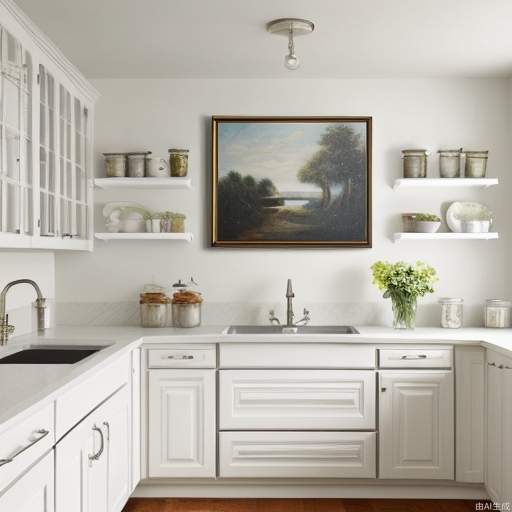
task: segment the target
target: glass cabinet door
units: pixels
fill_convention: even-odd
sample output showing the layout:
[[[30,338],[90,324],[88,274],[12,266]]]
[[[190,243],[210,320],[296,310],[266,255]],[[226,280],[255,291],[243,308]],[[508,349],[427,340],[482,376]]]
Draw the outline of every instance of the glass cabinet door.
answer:
[[[39,162],[40,166],[39,181],[40,203],[40,236],[57,236],[56,217],[57,176],[56,169],[56,138],[55,133],[56,129],[55,122],[56,117],[55,106],[56,87],[54,77],[40,64],[39,70],[40,105],[39,130]]]
[[[32,145],[32,96],[33,68],[31,56],[9,32],[0,26],[0,176],[0,233],[9,233],[29,235],[33,234],[33,178]]]

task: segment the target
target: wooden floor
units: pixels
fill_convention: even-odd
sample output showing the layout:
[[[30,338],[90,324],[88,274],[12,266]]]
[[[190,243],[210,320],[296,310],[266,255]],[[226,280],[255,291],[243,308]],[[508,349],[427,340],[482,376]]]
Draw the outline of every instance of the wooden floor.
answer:
[[[136,498],[130,500],[122,512],[475,512],[477,503],[483,503],[467,500],[395,500],[381,499],[377,500],[353,499],[148,499]]]

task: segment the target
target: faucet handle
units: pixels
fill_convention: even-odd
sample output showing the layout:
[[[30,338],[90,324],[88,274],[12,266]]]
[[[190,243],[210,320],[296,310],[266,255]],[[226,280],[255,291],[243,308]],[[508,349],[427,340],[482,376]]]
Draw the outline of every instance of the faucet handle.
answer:
[[[305,322],[305,325],[307,325],[311,319],[310,311],[305,308],[304,307],[303,314],[303,318]]]

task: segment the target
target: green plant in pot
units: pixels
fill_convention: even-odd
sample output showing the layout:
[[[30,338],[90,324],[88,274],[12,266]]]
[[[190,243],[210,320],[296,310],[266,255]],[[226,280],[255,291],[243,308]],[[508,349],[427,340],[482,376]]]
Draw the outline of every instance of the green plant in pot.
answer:
[[[434,214],[421,213],[414,216],[414,224],[413,222],[415,232],[426,233],[433,233],[437,232],[441,225],[441,221],[440,217]]]
[[[417,298],[433,292],[433,285],[437,280],[437,275],[434,268],[422,262],[418,262],[414,265],[401,261],[394,263],[378,261],[371,266],[373,277],[373,282],[380,290],[384,291],[383,298],[391,298],[393,314],[393,327],[399,329],[413,329],[415,325],[417,304]]]

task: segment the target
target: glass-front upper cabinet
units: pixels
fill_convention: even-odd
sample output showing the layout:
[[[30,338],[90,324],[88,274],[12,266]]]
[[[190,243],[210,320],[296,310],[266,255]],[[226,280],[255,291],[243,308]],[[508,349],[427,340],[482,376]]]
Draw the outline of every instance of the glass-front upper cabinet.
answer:
[[[12,2],[7,7],[0,1],[0,248],[26,248],[49,249],[93,250],[92,214],[93,206],[92,131],[94,108],[97,92],[71,63],[45,37]]]
[[[41,236],[58,238],[63,241],[86,241],[90,239],[89,215],[91,203],[89,189],[90,177],[89,160],[88,109],[80,99],[75,96],[63,85],[57,82],[42,64],[39,69],[40,109],[40,230]]]
[[[18,240],[21,245],[24,238],[34,234],[34,213],[33,160],[32,152],[33,128],[32,96],[33,90],[33,66],[31,54],[23,48],[17,39],[3,27],[0,27],[0,182],[0,234],[7,238],[12,245],[16,246]]]

